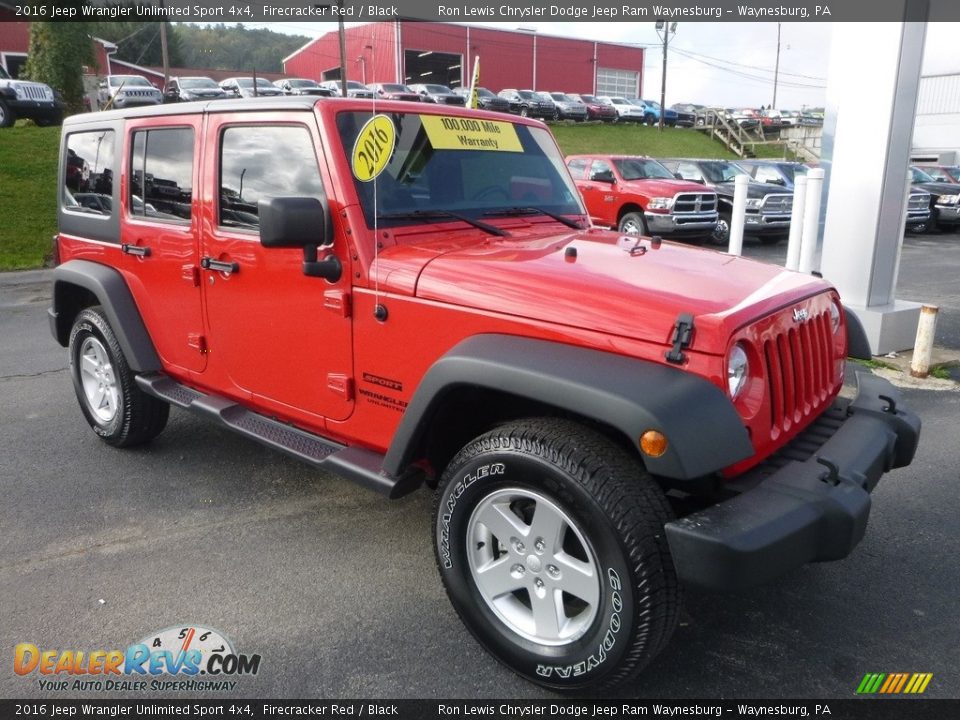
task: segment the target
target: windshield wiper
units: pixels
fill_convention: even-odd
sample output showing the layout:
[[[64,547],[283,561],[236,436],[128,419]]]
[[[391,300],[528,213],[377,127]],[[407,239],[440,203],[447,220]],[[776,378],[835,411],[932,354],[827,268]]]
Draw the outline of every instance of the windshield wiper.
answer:
[[[580,222],[564,217],[564,216],[542,208],[530,206],[514,207],[495,210],[484,213],[485,216],[517,216],[529,214],[542,214],[573,229],[584,229]]]
[[[440,218],[451,218],[456,219],[471,225],[490,234],[502,237],[510,236],[509,232],[493,225],[466,216],[461,214],[446,210],[415,210],[417,211],[391,213],[378,215],[377,219],[417,219]]]

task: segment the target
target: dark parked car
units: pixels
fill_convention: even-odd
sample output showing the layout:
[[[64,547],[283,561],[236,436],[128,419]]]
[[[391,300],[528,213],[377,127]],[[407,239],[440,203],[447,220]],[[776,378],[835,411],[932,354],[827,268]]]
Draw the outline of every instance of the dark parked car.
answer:
[[[477,87],[478,104],[478,108],[481,109],[499,112],[509,112],[510,104],[506,99],[495,94],[487,88],[481,87]],[[468,104],[470,88],[459,87],[452,90],[454,93],[463,97]]]
[[[555,112],[555,107],[552,101],[543,100],[532,90],[505,89],[500,91],[499,95],[507,100],[510,105],[510,112],[524,117],[534,117],[548,119],[553,119]]]
[[[224,80],[219,85],[226,92],[228,97],[238,98],[273,97],[283,95],[283,91],[265,78],[257,77],[255,82],[254,77],[237,77]]]
[[[421,96],[410,87],[404,84],[394,83],[373,83],[367,85],[367,88],[373,92],[377,98],[382,99],[398,100],[414,102],[421,102]]]
[[[374,93],[367,86],[357,81],[348,80],[346,83],[347,97],[356,98],[374,98]],[[328,89],[333,92],[334,96],[338,97],[342,96],[342,86],[339,80],[329,80],[320,83],[320,87]]]
[[[171,77],[165,87],[163,95],[165,103],[208,100],[226,98],[227,94],[215,81],[208,77],[198,76],[191,77]]]
[[[949,183],[937,182],[921,168],[912,165],[909,169],[913,187],[921,189],[931,194],[931,225],[936,227],[945,232],[951,232],[960,227],[960,185]]]
[[[936,181],[951,184],[956,183],[960,184],[960,166],[936,165],[920,165],[918,167]]]
[[[692,127],[696,125],[698,113],[706,108],[705,106],[688,103],[675,103],[669,108],[677,113],[677,126],[682,127]]]
[[[312,96],[331,97],[334,93],[330,89],[322,87],[314,80],[302,78],[286,78],[274,81],[274,85],[281,89],[285,95],[304,96]]]
[[[422,102],[461,106],[466,106],[466,98],[462,95],[454,93],[448,86],[437,84],[414,84],[409,87],[416,92],[420,97]]]
[[[678,178],[699,183],[712,188],[718,193],[720,219],[713,239],[720,245],[728,242],[733,203],[735,178],[739,175],[750,177],[746,170],[731,161],[690,159],[661,159],[660,162]],[[751,177],[747,190],[747,199],[745,213],[745,234],[756,236],[763,244],[774,244],[788,237],[793,203],[793,192],[769,184],[754,182]]]
[[[579,99],[586,106],[589,120],[600,120],[606,122],[616,122],[618,118],[618,114],[615,108],[607,104],[600,102],[596,96],[589,94],[568,94],[568,96],[574,99]]]
[[[551,99],[555,106],[557,119],[569,119],[578,122],[585,121],[588,117],[587,106],[578,99],[575,99],[561,92],[551,92],[549,93],[538,93],[543,97]]]

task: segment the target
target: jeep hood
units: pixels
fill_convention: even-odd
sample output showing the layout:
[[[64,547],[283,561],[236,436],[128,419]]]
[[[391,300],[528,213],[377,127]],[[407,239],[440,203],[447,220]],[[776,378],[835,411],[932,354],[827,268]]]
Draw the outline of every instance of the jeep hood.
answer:
[[[438,254],[426,262],[415,285],[417,297],[546,323],[580,328],[667,345],[679,313],[691,313],[695,316],[696,332],[693,349],[703,352],[725,353],[728,337],[736,329],[793,302],[830,288],[828,284],[817,278],[785,270],[779,267],[709,250],[665,242],[655,251],[646,237],[639,245],[649,248],[642,254],[629,252],[638,239],[606,231],[593,230],[575,234],[531,239],[491,238],[473,246]]]

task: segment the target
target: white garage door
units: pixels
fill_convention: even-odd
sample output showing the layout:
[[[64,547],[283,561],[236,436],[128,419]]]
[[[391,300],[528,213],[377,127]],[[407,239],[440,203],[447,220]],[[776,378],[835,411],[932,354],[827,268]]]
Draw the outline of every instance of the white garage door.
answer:
[[[617,96],[629,98],[634,98],[638,96],[638,73],[634,71],[621,70],[605,68],[598,68],[597,75],[597,87],[596,96]]]

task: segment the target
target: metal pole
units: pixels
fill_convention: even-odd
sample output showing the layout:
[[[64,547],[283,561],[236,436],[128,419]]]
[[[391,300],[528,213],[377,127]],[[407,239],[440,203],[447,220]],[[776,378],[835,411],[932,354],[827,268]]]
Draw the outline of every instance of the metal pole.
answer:
[[[785,268],[795,271],[799,268],[802,233],[807,185],[807,176],[797,174],[793,192],[793,202]]]
[[[341,82],[341,92],[343,97],[347,97],[347,68],[345,38],[345,30],[342,11],[343,11],[344,0],[338,0],[337,5],[340,10],[338,14],[338,26]]]
[[[749,179],[747,175],[736,175],[735,180],[734,199],[730,227],[728,254],[739,256],[742,254],[743,238],[745,223],[745,212]]]
[[[781,43],[781,23],[777,23],[777,47],[773,94],[773,100],[771,105],[771,109],[775,109],[777,105],[777,89],[778,83],[779,63]]]
[[[661,97],[660,110],[660,114],[658,126],[659,131],[662,131],[664,127],[664,115],[666,80],[667,68],[667,58],[668,46],[670,27],[669,23],[664,23],[663,32],[663,57]]]
[[[938,311],[938,306],[924,304],[921,308],[916,338],[910,370],[911,377],[925,378],[929,375]]]
[[[815,270],[815,262],[819,230],[819,218],[822,186],[825,173],[822,168],[814,168],[807,172],[807,185],[801,241],[799,271],[808,274]]]

